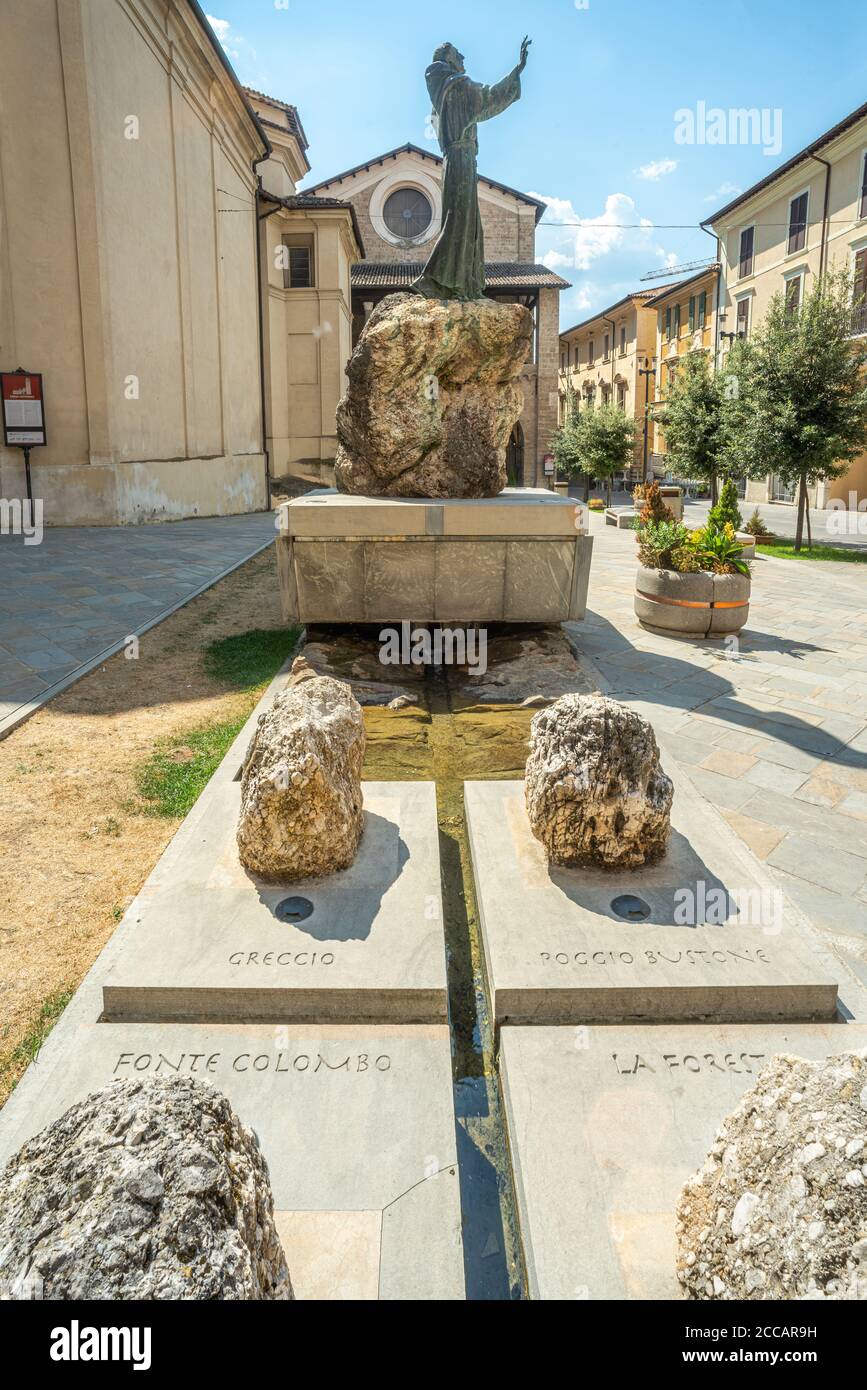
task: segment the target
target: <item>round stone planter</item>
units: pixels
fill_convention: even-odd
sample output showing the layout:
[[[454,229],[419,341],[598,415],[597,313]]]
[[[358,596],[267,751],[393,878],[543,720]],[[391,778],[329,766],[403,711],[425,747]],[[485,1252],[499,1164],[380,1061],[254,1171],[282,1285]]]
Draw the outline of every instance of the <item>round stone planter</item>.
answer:
[[[704,572],[684,574],[669,570],[656,570],[639,567],[636,575],[635,614],[643,627],[666,635],[700,637],[716,636],[738,632],[746,624],[749,614],[750,578],[742,575],[717,575]]]

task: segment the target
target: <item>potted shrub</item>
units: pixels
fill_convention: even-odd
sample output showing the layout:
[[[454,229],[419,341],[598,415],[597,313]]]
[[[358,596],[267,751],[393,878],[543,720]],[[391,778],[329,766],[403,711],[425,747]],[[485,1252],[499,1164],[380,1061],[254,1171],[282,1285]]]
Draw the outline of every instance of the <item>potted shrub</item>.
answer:
[[[693,532],[680,523],[672,521],[649,521],[638,532],[639,563],[635,589],[635,613],[643,627],[669,635],[705,637],[739,632],[749,618],[750,571],[731,521],[722,526],[709,522],[705,527]]]
[[[731,478],[727,478],[723,485],[718,503],[709,512],[708,524],[719,530],[727,525],[731,525],[742,547],[744,560],[754,560],[756,552],[756,537],[749,527],[744,527],[742,515],[739,508],[736,484]],[[758,516],[758,508],[753,516]],[[759,526],[763,525],[759,516]]]

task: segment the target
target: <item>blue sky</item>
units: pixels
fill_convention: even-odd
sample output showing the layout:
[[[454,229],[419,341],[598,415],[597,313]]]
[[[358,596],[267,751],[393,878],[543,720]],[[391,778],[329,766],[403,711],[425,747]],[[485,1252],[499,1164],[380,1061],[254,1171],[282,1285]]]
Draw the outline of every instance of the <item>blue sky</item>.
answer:
[[[406,142],[439,148],[425,136],[429,105],[423,74],[435,46],[449,38],[467,55],[467,71],[478,81],[496,82],[515,64],[524,32],[534,39],[521,103],[480,129],[480,172],[551,201],[537,239],[538,255],[574,285],[561,299],[564,328],[619,299],[650,271],[711,256],[714,243],[695,225],[867,99],[867,7],[862,0],[827,0],[820,6],[795,0],[730,0],[723,6],[684,0],[679,6],[624,0],[450,0],[416,6],[404,0],[210,0],[206,7],[242,82],[297,105],[308,135],[313,183]],[[701,129],[700,102],[706,112],[753,107],[768,114],[760,140],[713,143],[684,142],[687,111]]]

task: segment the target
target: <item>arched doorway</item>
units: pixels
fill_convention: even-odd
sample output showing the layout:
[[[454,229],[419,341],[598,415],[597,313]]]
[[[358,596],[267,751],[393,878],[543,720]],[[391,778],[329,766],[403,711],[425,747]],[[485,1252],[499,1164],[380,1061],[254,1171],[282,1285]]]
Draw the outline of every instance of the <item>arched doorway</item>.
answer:
[[[514,427],[508,444],[506,456],[507,478],[508,486],[520,488],[524,486],[524,433],[521,425],[518,421]]]

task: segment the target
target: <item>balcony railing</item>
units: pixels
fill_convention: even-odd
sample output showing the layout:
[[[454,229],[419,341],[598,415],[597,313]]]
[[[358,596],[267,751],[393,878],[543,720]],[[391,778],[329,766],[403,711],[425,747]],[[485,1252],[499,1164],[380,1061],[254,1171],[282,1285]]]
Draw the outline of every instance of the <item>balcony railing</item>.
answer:
[[[867,302],[853,309],[851,331],[853,335],[867,334]]]

